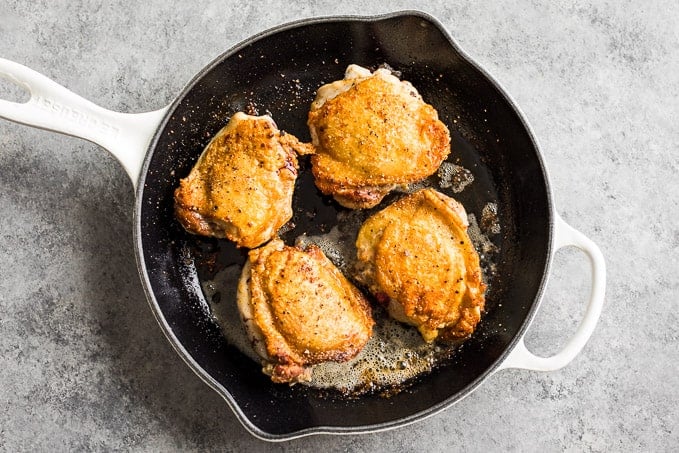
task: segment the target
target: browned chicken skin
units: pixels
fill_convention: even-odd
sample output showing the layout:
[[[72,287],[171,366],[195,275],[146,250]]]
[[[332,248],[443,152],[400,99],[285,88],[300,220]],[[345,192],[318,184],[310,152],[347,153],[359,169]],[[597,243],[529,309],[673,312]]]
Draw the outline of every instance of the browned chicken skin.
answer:
[[[189,175],[180,181],[180,185],[175,192],[175,211],[177,219],[187,231],[196,234],[230,239],[240,247],[256,247],[272,238],[281,226],[292,217],[292,195],[298,167],[295,151],[306,152],[309,145],[301,144],[294,136],[280,132],[271,118],[267,116],[255,117],[239,112],[234,115],[226,126],[218,132],[206,147]]]
[[[432,174],[450,152],[450,139],[448,129],[438,118],[437,110],[425,102],[409,82],[399,80],[386,69],[380,69],[371,74],[369,70],[351,64],[347,69],[345,79],[321,86],[308,114],[308,123],[315,151],[311,161],[317,187],[325,194],[331,194],[343,206],[351,208],[369,208],[378,204],[387,193],[397,186],[416,182]]]
[[[424,189],[404,197],[371,217],[361,227],[356,242],[359,265],[357,279],[368,286],[378,300],[385,303],[391,316],[398,320],[417,327],[425,341],[460,339],[471,335],[480,319],[485,303],[485,286],[482,280],[479,258],[467,233],[468,222],[464,208],[457,201],[432,189]]]
[[[238,289],[238,304],[241,315],[256,352],[264,359],[264,371],[275,382],[297,382],[308,381],[311,376],[310,365],[328,361],[342,362],[353,358],[364,346],[371,336],[374,323],[369,305],[362,293],[346,279],[317,246],[311,245],[304,249],[286,246],[281,240],[275,239],[266,245],[249,252],[249,260],[243,270]]]

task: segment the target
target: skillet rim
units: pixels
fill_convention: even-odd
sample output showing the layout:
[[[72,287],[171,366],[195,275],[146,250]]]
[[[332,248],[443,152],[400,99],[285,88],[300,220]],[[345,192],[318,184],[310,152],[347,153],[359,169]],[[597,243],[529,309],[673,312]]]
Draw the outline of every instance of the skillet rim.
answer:
[[[543,297],[552,263],[554,251],[555,211],[549,177],[539,144],[523,112],[500,83],[463,50],[440,21],[428,13],[418,10],[401,10],[379,15],[341,15],[313,17],[284,23],[262,31],[238,43],[216,57],[190,79],[170,104],[162,120],[158,125],[146,150],[136,190],[135,199],[133,240],[135,245],[135,258],[147,301],[155,318],[166,338],[180,357],[201,380],[222,397],[244,428],[255,437],[265,441],[278,442],[319,434],[363,434],[380,432],[412,424],[439,413],[463,399],[475,390],[487,379],[494,374],[524,336],[535,316]],[[281,434],[272,434],[261,429],[247,417],[229,391],[217,381],[195,361],[172,331],[155,297],[145,262],[142,235],[142,202],[150,163],[165,127],[179,105],[196,84],[226,59],[236,54],[242,49],[263,38],[308,25],[336,22],[357,23],[373,23],[401,17],[415,17],[425,20],[437,28],[447,40],[453,50],[491,83],[516,114],[535,150],[535,156],[544,180],[548,219],[547,244],[545,265],[535,297],[517,332],[490,367],[483,372],[464,388],[442,401],[416,413],[387,422],[347,427],[341,426],[321,425]]]

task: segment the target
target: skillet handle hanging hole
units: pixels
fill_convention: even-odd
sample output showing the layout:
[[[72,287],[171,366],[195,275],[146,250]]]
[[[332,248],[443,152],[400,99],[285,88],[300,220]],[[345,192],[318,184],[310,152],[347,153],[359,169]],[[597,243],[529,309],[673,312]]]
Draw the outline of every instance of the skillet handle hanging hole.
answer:
[[[79,96],[45,76],[20,64],[0,58],[0,77],[10,82],[16,87],[24,90],[23,97],[14,90],[5,93],[0,91],[3,97],[0,101],[0,117],[23,124],[85,139],[104,147],[118,159],[136,187],[139,178],[142,164],[149,144],[162,119],[167,111],[167,107],[154,111],[136,114],[119,113],[105,109]]]
[[[23,104],[29,101],[31,97],[30,90],[27,86],[5,74],[0,73],[0,102],[8,102],[12,103]]]
[[[600,316],[605,296],[606,268],[603,256],[597,245],[584,235],[566,223],[559,215],[555,213],[555,245],[556,249],[573,246],[584,252],[590,262],[591,276],[591,286],[589,298],[583,318],[573,336],[561,351],[550,357],[539,357],[528,350],[524,342],[525,336],[520,339],[516,346],[498,369],[516,368],[540,371],[553,371],[563,368],[575,358],[582,350],[593,333]]]

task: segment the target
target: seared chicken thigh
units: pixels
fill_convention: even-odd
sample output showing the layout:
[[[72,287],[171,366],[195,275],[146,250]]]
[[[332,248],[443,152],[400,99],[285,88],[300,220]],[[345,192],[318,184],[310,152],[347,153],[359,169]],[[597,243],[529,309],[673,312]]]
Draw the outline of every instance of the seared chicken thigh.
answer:
[[[485,301],[485,286],[482,280],[479,258],[467,233],[468,222],[465,210],[457,201],[432,189],[424,189],[404,197],[366,220],[360,230],[356,241],[358,262],[357,280],[367,285],[377,300],[385,304],[391,316],[400,321],[417,327],[425,341],[431,342],[436,339],[451,340],[467,337],[474,331],[483,310]]]
[[[378,204],[387,193],[397,186],[416,182],[434,173],[450,151],[449,129],[438,119],[437,111],[423,100],[415,88],[408,81],[401,81],[386,69],[379,69],[373,73],[357,65],[349,65],[344,79],[320,87],[308,115],[308,124],[315,152],[311,159],[316,185],[323,193],[332,195],[341,205],[351,208],[369,208]]]
[[[275,382],[297,382],[308,381],[311,377],[311,365],[327,361],[343,362],[351,359],[362,349],[371,336],[374,323],[369,305],[362,293],[346,279],[316,245],[310,245],[305,249],[287,246],[278,238],[265,245],[250,252],[239,283],[237,300],[240,313],[255,350],[264,362],[263,370]]]
[[[267,116],[251,116],[239,112],[234,114],[226,126],[219,131],[206,147],[188,177],[182,179],[175,193],[175,212],[178,220],[187,231],[196,234],[230,239],[240,247],[256,247],[272,238],[281,226],[292,217],[292,195],[298,168],[295,151],[307,152],[306,147],[293,136],[279,131],[273,120]]]

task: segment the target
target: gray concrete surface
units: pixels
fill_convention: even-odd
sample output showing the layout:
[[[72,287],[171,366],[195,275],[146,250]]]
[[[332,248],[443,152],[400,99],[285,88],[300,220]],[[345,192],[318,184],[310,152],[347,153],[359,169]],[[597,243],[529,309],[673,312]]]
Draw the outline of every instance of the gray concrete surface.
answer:
[[[495,2],[435,1],[252,2],[216,1],[168,2],[158,0],[41,2],[6,0],[0,4],[0,56],[23,63],[108,109],[133,112],[159,108],[167,104],[196,71],[224,50],[258,31],[298,18],[334,14],[371,14],[418,7],[438,17],[463,48],[501,82],[522,108],[542,146],[558,208],[565,219],[599,244],[607,258],[609,274],[607,300],[598,328],[581,355],[562,371],[545,373],[511,370],[497,373],[461,403],[418,424],[385,433],[341,437],[319,436],[273,445],[254,439],[244,430],[223,402],[186,367],[164,338],[146,304],[137,273],[132,242],[133,188],[120,165],[97,145],[0,120],[0,450],[9,451],[509,451],[675,451],[679,448],[678,299],[679,213],[679,5],[676,1],[566,2],[516,0]],[[588,278],[584,256],[569,250],[558,252],[543,305],[526,342],[541,355],[555,352],[569,338],[582,315]],[[3,82],[3,96],[12,95]]]

